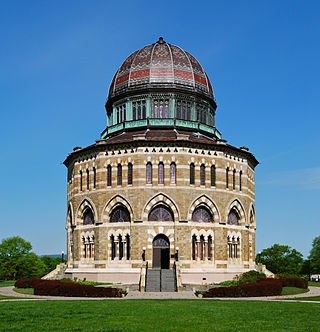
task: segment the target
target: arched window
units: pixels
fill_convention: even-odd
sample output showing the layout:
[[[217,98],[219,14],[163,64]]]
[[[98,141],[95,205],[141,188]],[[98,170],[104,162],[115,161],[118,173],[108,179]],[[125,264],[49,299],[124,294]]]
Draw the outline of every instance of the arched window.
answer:
[[[84,213],[83,216],[83,225],[87,225],[94,224],[94,216],[90,208],[87,208]]]
[[[80,191],[84,190],[83,189],[83,175],[81,169],[80,171]]]
[[[153,208],[149,214],[148,219],[148,221],[174,221],[174,219],[172,211],[167,207],[163,205],[159,205],[154,208]]]
[[[96,169],[94,166],[93,171],[93,187],[96,188]]]
[[[160,162],[158,166],[158,184],[164,184],[164,166],[163,162]]]
[[[133,167],[132,163],[129,163],[128,166],[128,185],[131,185],[133,181]]]
[[[117,169],[117,185],[122,185],[122,165],[120,164],[118,164]]]
[[[115,240],[113,235],[112,234],[110,238],[111,244],[111,258],[113,261],[116,257],[117,253],[117,248]]]
[[[171,184],[175,184],[176,182],[176,165],[173,161],[170,166],[170,182]]]
[[[239,225],[239,221],[240,219],[238,214],[236,210],[234,209],[232,209],[229,214],[228,217],[228,224],[233,225]]]
[[[110,218],[110,222],[130,222],[130,214],[127,208],[123,206],[117,206],[111,213]]]
[[[208,237],[208,255],[207,253],[208,260],[212,260],[212,237],[210,234]]]
[[[203,260],[204,258],[204,237],[202,234],[200,237],[199,256],[200,260]]]
[[[234,168],[233,173],[233,190],[235,190],[236,186],[236,171]]]
[[[112,169],[111,165],[108,165],[107,168],[107,186],[111,186],[112,184]]]
[[[226,188],[230,187],[229,186],[229,167],[227,167],[226,172]]]
[[[242,171],[240,171],[239,176],[239,189],[241,192],[242,188]]]
[[[192,221],[195,222],[213,222],[213,216],[209,210],[205,207],[203,206],[199,206],[201,207],[196,208],[193,213],[192,216]]]
[[[200,167],[200,185],[205,185],[205,166],[203,163]]]
[[[191,185],[195,184],[195,167],[194,163],[191,163],[190,166],[190,184],[193,184]]]
[[[211,168],[211,186],[215,186],[216,184],[216,169],[215,165],[212,165]]]
[[[146,166],[146,182],[147,184],[151,184],[152,182],[152,166],[151,162],[148,162]]]

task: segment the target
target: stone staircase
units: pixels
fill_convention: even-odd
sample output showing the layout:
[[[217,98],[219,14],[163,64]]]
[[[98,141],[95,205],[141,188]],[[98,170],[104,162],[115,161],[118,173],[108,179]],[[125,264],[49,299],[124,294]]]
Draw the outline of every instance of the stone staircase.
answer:
[[[67,268],[67,264],[63,263],[59,264],[58,264],[55,269],[43,277],[41,278],[44,279],[49,280],[56,279],[60,279],[65,278],[65,272]]]
[[[161,269],[157,270],[149,269],[147,270],[146,279],[146,292],[175,292],[176,290],[176,285],[175,270],[171,269]]]

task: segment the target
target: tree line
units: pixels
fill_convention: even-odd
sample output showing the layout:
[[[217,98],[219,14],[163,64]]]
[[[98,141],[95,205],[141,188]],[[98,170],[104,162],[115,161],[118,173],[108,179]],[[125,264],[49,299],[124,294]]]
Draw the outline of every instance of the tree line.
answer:
[[[61,258],[56,258],[48,256],[44,256],[38,257],[35,253],[31,252],[32,246],[30,242],[26,241],[18,236],[3,239],[0,245],[0,280],[17,280],[23,278],[40,278],[52,271],[57,265],[61,263]]]

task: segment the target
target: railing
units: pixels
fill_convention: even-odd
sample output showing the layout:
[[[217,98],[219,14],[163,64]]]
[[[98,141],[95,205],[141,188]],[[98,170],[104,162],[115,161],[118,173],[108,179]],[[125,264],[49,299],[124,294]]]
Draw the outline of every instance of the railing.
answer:
[[[176,119],[172,118],[166,118],[162,119],[158,118],[148,118],[144,119],[136,120],[126,121],[107,127],[101,134],[101,139],[104,139],[107,135],[121,130],[133,128],[138,127],[153,127],[151,126],[159,127],[163,126],[166,127],[170,126],[179,127],[184,127],[192,129],[205,131],[215,135],[220,139],[222,134],[214,127],[197,121]]]

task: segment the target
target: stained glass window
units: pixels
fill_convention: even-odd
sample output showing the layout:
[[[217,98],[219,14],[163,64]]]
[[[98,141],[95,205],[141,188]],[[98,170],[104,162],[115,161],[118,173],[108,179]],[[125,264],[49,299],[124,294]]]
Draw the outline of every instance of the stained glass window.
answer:
[[[215,186],[216,184],[216,169],[215,165],[212,165],[211,168],[211,186]]]
[[[118,164],[117,169],[117,185],[122,185],[122,165],[120,164]]]
[[[228,224],[233,225],[238,225],[239,223],[239,218],[240,220],[238,213],[233,209],[232,209],[229,214],[228,217]]]
[[[190,184],[195,184],[195,166],[192,162],[190,165]]]
[[[152,182],[152,165],[149,161],[146,166],[146,182],[147,184],[151,184]]]
[[[169,100],[167,99],[160,99],[154,101],[154,115],[153,113],[154,118],[169,118]]]
[[[205,166],[203,163],[200,167],[200,185],[205,185]]]
[[[110,218],[110,222],[130,222],[130,214],[127,208],[123,206],[117,206],[111,213]]]
[[[171,184],[175,184],[176,182],[176,165],[173,161],[170,166],[170,182]]]
[[[158,183],[160,184],[164,184],[164,166],[163,162],[160,162],[158,166]]]
[[[83,216],[83,224],[85,225],[94,224],[94,216],[91,210],[92,209],[87,208],[84,213]]]
[[[111,186],[112,184],[112,170],[111,165],[108,165],[107,168],[107,186]]]
[[[128,166],[128,184],[131,185],[133,180],[133,168],[132,163],[129,163]]]
[[[202,206],[196,208],[192,215],[192,221],[195,222],[213,222],[213,217],[209,210],[206,208]]]
[[[174,221],[174,219],[172,211],[167,207],[163,205],[160,205],[151,210],[150,214],[149,212],[148,221]]]

